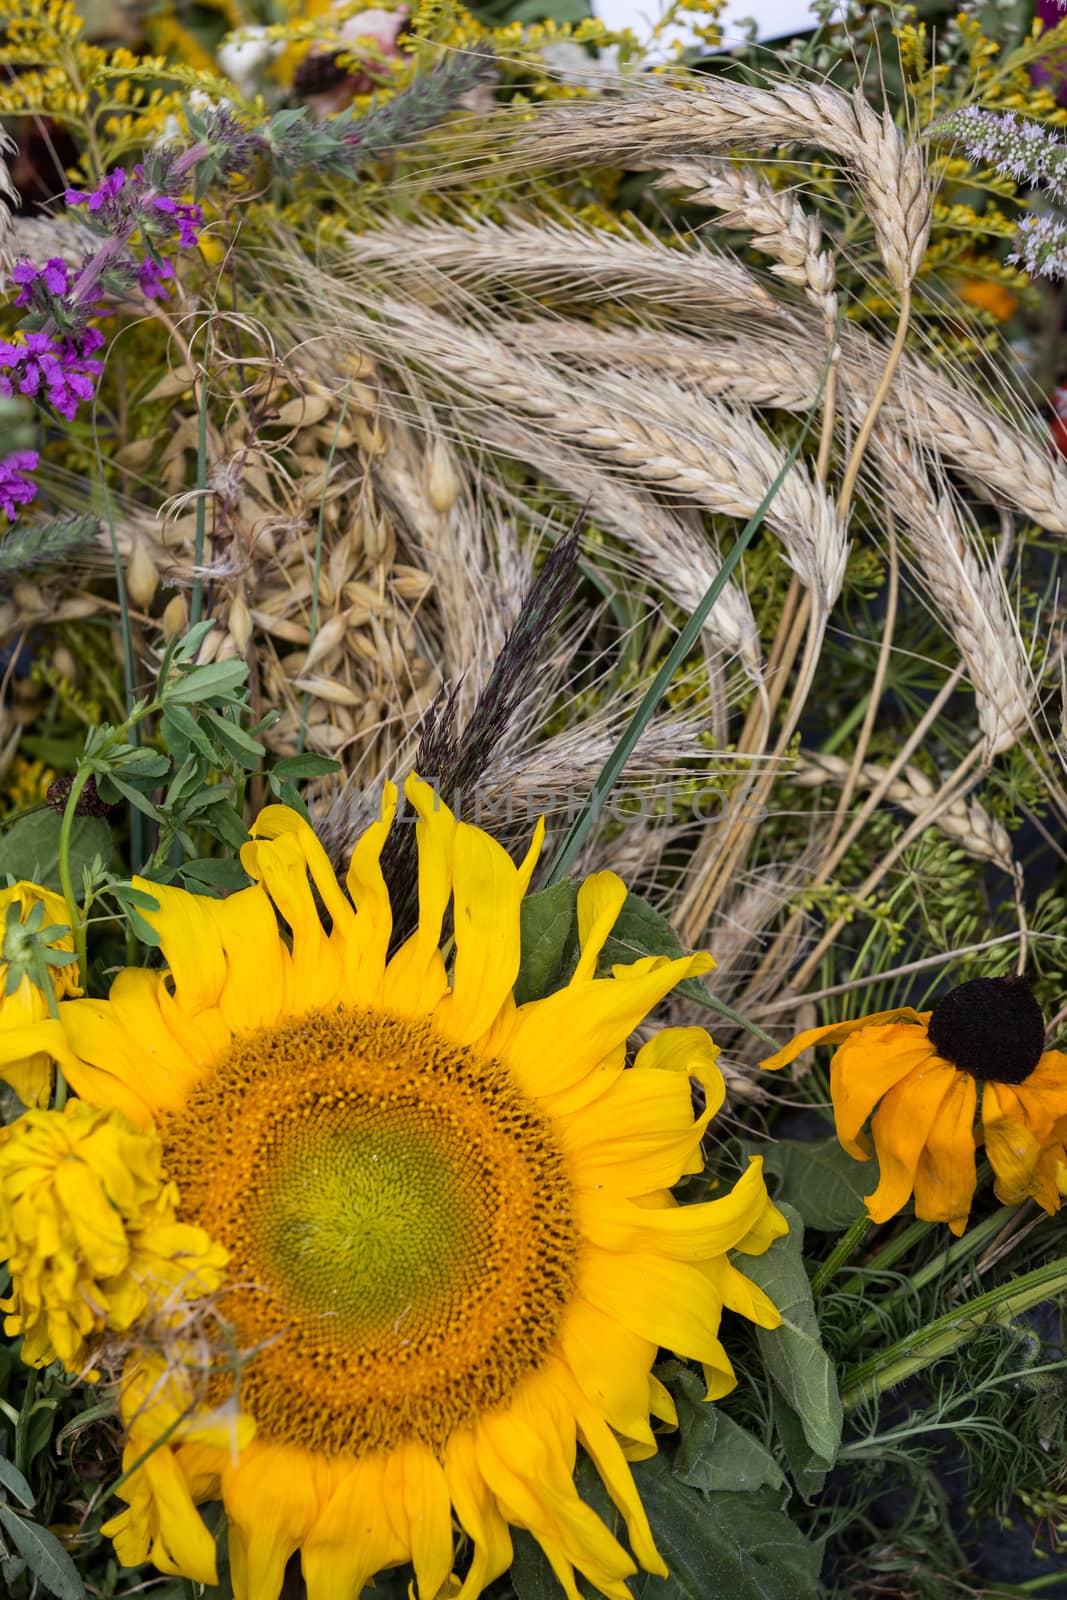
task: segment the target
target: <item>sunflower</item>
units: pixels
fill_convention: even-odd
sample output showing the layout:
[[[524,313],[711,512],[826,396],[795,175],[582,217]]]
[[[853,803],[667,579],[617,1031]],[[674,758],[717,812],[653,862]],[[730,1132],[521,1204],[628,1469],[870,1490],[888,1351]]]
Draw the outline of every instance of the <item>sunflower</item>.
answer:
[[[629,1033],[680,980],[710,969],[710,957],[644,958],[598,978],[597,962],[627,893],[614,873],[597,873],[578,892],[580,958],[567,986],[520,1006],[512,993],[520,962],[520,908],[538,855],[542,829],[520,867],[484,832],[457,821],[419,779],[405,790],[417,817],[419,924],[391,956],[392,912],[379,858],[398,798],[389,785],[381,816],[357,842],[343,894],[318,838],[294,811],[274,805],[260,814],[241,858],[255,885],[222,901],[138,881],[160,906],[144,913],[158,934],[167,970],[124,970],[106,1000],[76,999],[5,1047],[52,1049],[78,1095],[119,1111],[160,1141],[179,1220],[205,1230],[229,1258],[216,1304],[231,1331],[230,1353],[200,1382],[147,1341],[130,1356],[121,1405],[127,1426],[125,1508],[108,1526],[121,1560],[214,1583],[214,1541],[195,1507],[222,1499],[237,1600],[277,1600],[287,1563],[298,1551],[310,1600],[354,1600],[381,1569],[412,1561],[419,1600],[472,1600],[511,1563],[510,1524],[539,1540],[567,1596],[577,1600],[576,1573],[619,1600],[636,1565],[665,1574],[627,1462],[656,1452],[652,1421],[675,1422],[674,1404],[651,1370],[659,1345],[703,1364],[711,1399],[736,1381],[718,1333],[724,1307],[768,1328],[781,1322],[776,1308],[727,1253],[761,1254],[786,1228],[755,1161],[718,1199],[680,1206],[670,1187],[702,1167],[701,1138],[725,1094],[713,1043],[701,1028],[662,1029],[625,1065]],[[626,1525],[632,1557],[577,1494],[572,1476],[579,1442],[596,1466]],[[450,974],[440,946],[450,900],[453,950]],[[702,1083],[706,1108],[694,1116],[690,1077]]]
[[[1001,1201],[1010,1205],[1031,1196],[1049,1212],[1059,1209],[1055,1156],[1042,1154],[1055,1138],[1057,1121],[1067,1117],[1067,1055],[1045,1049],[1045,1024],[1038,1005],[1024,980],[979,978],[951,990],[927,1013],[904,1007],[805,1031],[760,1065],[772,1070],[785,1066],[813,1044],[836,1044],[830,1083],[838,1139],[845,1150],[858,1160],[869,1160],[872,1144],[879,1161],[880,1182],[866,1202],[871,1219],[881,1224],[897,1213],[913,1193],[917,1218],[946,1223],[957,1236],[965,1230],[976,1185],[976,1147],[984,1143]],[[870,1138],[862,1131],[870,1117]],[[975,1126],[980,1093],[980,1125]]]

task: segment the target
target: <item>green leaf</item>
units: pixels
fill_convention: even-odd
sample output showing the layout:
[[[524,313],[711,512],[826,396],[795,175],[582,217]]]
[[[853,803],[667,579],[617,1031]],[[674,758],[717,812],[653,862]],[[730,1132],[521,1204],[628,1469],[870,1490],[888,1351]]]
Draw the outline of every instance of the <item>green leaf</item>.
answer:
[[[0,1456],[0,1485],[9,1492],[27,1509],[32,1509],[35,1499],[32,1489],[23,1475],[6,1457]]]
[[[705,1387],[696,1373],[678,1363],[671,1363],[659,1376],[672,1388],[678,1408],[680,1437],[673,1464],[674,1474],[690,1487],[708,1492],[751,1492],[762,1488],[781,1489],[786,1485],[785,1475],[767,1448],[718,1407],[704,1399]]]
[[[119,770],[126,781],[146,781],[162,779],[170,771],[171,763],[169,756],[162,752],[143,746],[124,744],[113,748],[101,764],[100,770],[110,773]]]
[[[227,699],[246,683],[248,672],[247,662],[232,658],[227,660],[193,667],[177,678],[169,681],[161,690],[160,697],[164,705],[183,704],[187,705],[215,698]]]
[[[270,777],[276,776],[293,781],[308,780],[328,775],[341,770],[341,764],[335,760],[311,753],[279,759],[272,767]]]
[[[0,1501],[0,1521],[18,1552],[41,1585],[58,1600],[85,1600],[85,1592],[81,1579],[71,1558],[54,1534],[37,1524],[24,1519]]]
[[[521,907],[521,964],[515,987],[515,1000],[520,1004],[552,993],[563,981],[566,951],[575,927],[577,887],[573,880],[567,879],[523,899]]]
[[[239,861],[225,858],[204,858],[188,862],[180,868],[180,875],[194,889],[201,886],[218,887],[230,892],[248,887],[251,881]]]
[[[777,1202],[785,1201],[796,1208],[807,1227],[834,1232],[847,1228],[864,1210],[864,1196],[873,1192],[879,1181],[877,1161],[858,1162],[843,1150],[835,1137],[818,1140],[781,1140],[771,1143],[749,1143],[745,1147],[748,1153],[762,1155],[765,1174],[778,1182],[772,1189]]]
[[[765,1368],[786,1407],[798,1418],[804,1439],[813,1459],[806,1464],[810,1471],[830,1470],[841,1440],[843,1413],[834,1369],[823,1347],[809,1279],[802,1256],[804,1224],[800,1214],[787,1204],[779,1206],[789,1223],[790,1234],[776,1240],[763,1256],[745,1257],[744,1273],[766,1291],[783,1316],[781,1328],[755,1330]]]
[[[0,833],[0,875],[9,873],[16,879],[33,879],[48,888],[61,893],[59,873],[59,841],[62,818],[54,811],[47,807],[22,817]],[[73,880],[80,883],[83,870],[91,865],[98,855],[107,860],[111,850],[111,833],[103,818],[76,817],[72,826],[70,856]]]
[[[218,764],[219,756],[214,744],[200,725],[197,716],[188,708],[178,703],[166,706],[161,719],[161,738],[176,760],[183,761],[188,754],[195,751],[205,760],[214,765]]]
[[[643,1572],[629,1580],[635,1600],[783,1600],[817,1600],[821,1553],[779,1508],[780,1492],[702,1494],[682,1482],[672,1471],[669,1460],[662,1454],[632,1467],[636,1487],[649,1518],[653,1538],[670,1572],[666,1580]],[[525,1534],[515,1535],[515,1559],[510,1575],[518,1600],[561,1600],[562,1590],[540,1548]],[[579,1491],[625,1547],[627,1543],[624,1525],[592,1467],[583,1459],[576,1478]]]
[[[98,780],[98,792],[105,803],[112,803],[112,790],[125,798],[137,810],[162,824],[166,822],[166,817],[140,790],[111,772]]]
[[[232,758],[248,769],[255,770],[259,765],[265,753],[265,747],[241,728],[237,722],[214,711],[205,709],[202,714],[209,722],[212,732]]]

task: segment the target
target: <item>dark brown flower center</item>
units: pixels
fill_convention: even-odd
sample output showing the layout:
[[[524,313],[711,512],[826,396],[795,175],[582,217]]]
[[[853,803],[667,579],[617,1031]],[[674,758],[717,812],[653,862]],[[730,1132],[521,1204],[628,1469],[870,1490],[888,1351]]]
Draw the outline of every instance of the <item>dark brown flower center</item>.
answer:
[[[1026,981],[1020,977],[974,979],[949,992],[934,1007],[926,1032],[940,1057],[980,1080],[1016,1084],[1023,1082],[1034,1071],[1045,1049],[1045,1026],[1042,1012]]]

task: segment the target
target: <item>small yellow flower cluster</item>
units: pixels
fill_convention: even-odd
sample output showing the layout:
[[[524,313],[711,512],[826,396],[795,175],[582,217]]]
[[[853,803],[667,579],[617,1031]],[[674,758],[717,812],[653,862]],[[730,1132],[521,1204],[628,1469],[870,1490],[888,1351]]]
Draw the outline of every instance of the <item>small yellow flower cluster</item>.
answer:
[[[177,1320],[187,1301],[217,1289],[227,1254],[198,1227],[176,1221],[177,1188],[163,1178],[161,1145],[154,1132],[137,1130],[121,1112],[71,1100],[62,1111],[30,1111],[0,1132],[0,1251],[9,1264],[14,1290],[10,1299],[1,1302],[7,1335],[23,1334],[22,1359],[37,1367],[58,1359],[71,1371],[86,1360],[89,1339],[106,1329],[122,1333],[153,1314]]]
[[[42,761],[19,757],[15,759],[7,776],[3,791],[4,811],[11,816],[41,804],[45,799],[48,789],[55,779],[56,773]]]

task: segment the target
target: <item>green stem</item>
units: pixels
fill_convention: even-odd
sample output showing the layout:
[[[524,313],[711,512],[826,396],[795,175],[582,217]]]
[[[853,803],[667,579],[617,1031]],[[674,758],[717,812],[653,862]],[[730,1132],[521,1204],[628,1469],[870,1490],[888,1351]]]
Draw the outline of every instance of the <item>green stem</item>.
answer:
[[[953,1350],[988,1323],[1009,1323],[1014,1317],[1067,1288],[1067,1257],[1062,1257],[967,1302],[852,1369],[842,1383],[842,1404],[846,1412],[900,1383]]]
[[[863,1241],[873,1224],[872,1218],[864,1211],[853,1222],[826,1259],[816,1269],[812,1276],[811,1283],[813,1295],[817,1295],[843,1264],[848,1260]]]
[[[206,359],[201,378],[197,454],[197,496],[195,512],[194,559],[194,576],[190,602],[190,626],[195,626],[201,619],[203,604],[203,581],[201,569],[203,565],[206,531],[207,490],[206,486],[207,468],[207,436],[208,416]]]
[[[78,804],[92,773],[91,765],[81,765],[76,773],[64,808],[59,839],[59,874],[72,932],[80,981],[84,984],[87,979],[86,931],[80,903],[75,893],[70,865],[71,837]]]
[[[877,1313],[868,1313],[855,1330],[856,1339],[878,1327],[881,1316],[901,1300],[920,1291],[929,1283],[938,1279],[960,1260],[969,1256],[982,1246],[991,1235],[995,1234],[1009,1217],[1017,1210],[1017,1206],[1004,1206],[972,1228],[962,1237],[936,1255],[923,1267],[909,1273],[907,1281],[891,1291],[879,1300]]]

